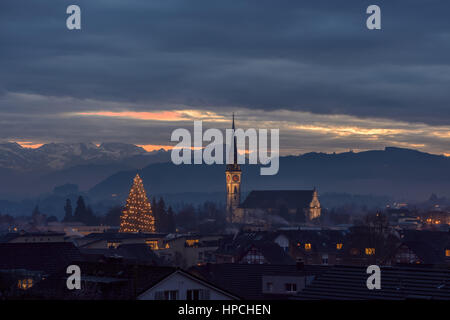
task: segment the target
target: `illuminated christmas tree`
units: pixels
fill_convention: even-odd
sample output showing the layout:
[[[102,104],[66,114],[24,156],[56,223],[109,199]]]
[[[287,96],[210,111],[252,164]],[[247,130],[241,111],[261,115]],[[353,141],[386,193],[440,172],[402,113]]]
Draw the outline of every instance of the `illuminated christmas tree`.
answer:
[[[142,180],[138,174],[137,174],[133,181],[133,185],[130,190],[126,205],[122,212],[119,232],[155,232],[155,221],[150,203],[145,192]]]

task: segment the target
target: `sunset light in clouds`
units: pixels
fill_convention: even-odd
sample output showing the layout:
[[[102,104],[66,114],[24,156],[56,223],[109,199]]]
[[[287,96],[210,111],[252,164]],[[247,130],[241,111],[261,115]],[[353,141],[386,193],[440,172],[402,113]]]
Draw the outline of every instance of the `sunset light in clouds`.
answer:
[[[124,118],[140,120],[165,121],[183,121],[189,119],[184,118],[180,112],[174,111],[145,112],[125,111],[114,112],[112,111],[94,111],[92,112],[83,112],[75,113],[75,115],[84,116],[112,117],[115,118]]]
[[[171,132],[177,128],[192,129],[194,121],[203,120],[203,129],[216,128],[223,130],[231,126],[231,113],[235,113],[238,127],[243,129],[256,128],[281,128],[280,143],[280,151],[282,155],[303,153],[312,151],[341,152],[352,150],[382,149],[386,146],[393,146],[416,149],[427,152],[449,155],[450,151],[448,147],[450,142],[450,126],[408,122],[384,118],[363,118],[340,114],[318,114],[290,110],[262,111],[256,112],[250,109],[240,108],[227,109],[219,111],[211,109],[191,108],[180,106],[180,108],[166,111],[160,109],[145,111],[131,110],[114,105],[114,109],[103,108],[99,111],[87,108],[83,111],[48,115],[49,123],[44,130],[52,129],[56,136],[74,142],[86,141],[103,142],[124,142],[139,145],[149,152],[161,149],[170,150],[177,144],[170,141]],[[16,142],[26,148],[36,148],[42,146],[41,142],[55,142],[44,135],[34,142],[31,136],[24,136]],[[82,132],[78,131],[77,136],[70,136],[70,140],[63,137],[73,123],[86,128]],[[17,141],[11,137],[9,141]],[[60,126],[63,120],[66,124]],[[17,132],[16,137],[22,132]]]
[[[185,110],[163,111],[154,111],[150,112],[142,111],[91,111],[72,113],[68,116],[83,116],[94,117],[117,118],[151,121],[179,121],[202,120],[216,121],[221,122],[228,121],[230,120],[223,117],[214,112],[201,110]]]

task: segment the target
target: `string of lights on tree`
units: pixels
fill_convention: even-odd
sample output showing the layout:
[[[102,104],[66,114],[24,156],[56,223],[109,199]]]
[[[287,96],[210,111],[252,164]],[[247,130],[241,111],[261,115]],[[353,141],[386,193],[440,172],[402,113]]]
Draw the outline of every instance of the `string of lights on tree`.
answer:
[[[147,197],[142,180],[138,174],[137,174],[133,181],[133,185],[130,190],[128,198],[125,207],[122,212],[119,232],[155,232],[155,221],[150,202]]]

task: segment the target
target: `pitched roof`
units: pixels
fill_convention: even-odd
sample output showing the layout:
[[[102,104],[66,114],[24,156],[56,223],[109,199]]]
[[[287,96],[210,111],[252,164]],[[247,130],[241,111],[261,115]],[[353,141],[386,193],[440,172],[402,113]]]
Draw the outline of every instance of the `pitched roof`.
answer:
[[[216,285],[212,283],[211,283],[204,278],[200,277],[195,274],[185,271],[181,269],[177,269],[176,271],[167,275],[146,289],[141,292],[138,296],[138,298],[147,291],[151,289],[160,284],[160,283],[176,274],[177,274],[181,275],[210,288],[219,292],[225,295],[234,300],[239,298],[238,296],[222,288],[220,288]]]
[[[448,232],[436,231],[432,231],[404,230],[401,237],[402,237],[403,241],[414,241],[425,242],[431,244],[437,248],[444,248],[450,245],[450,233]]]
[[[297,299],[308,300],[324,299],[329,300],[361,300],[384,299],[392,300],[413,299],[450,299],[450,270],[446,269],[441,269],[425,268],[416,266],[404,267],[381,267],[381,290],[368,290],[366,283],[368,276],[366,272],[366,267],[335,266],[319,275],[302,291],[296,297]]]
[[[94,262],[89,262],[85,261],[77,263],[82,271],[82,281],[98,284],[111,284],[108,286],[99,286],[95,292],[86,289],[82,283],[82,290],[68,290],[66,284],[66,280],[68,276],[65,272],[61,272],[40,282],[29,291],[36,297],[40,297],[60,299],[133,299],[141,292],[152,286],[177,270],[175,267],[156,266],[146,265],[138,265],[134,263],[127,263],[120,259],[108,259],[108,261]]]
[[[81,248],[80,250],[84,258],[89,261],[99,261],[105,258],[121,258],[130,262],[154,265],[161,265],[162,261],[147,244],[143,243],[139,243],[135,244],[131,243],[132,244],[123,244],[115,248],[101,249]]]
[[[84,239],[101,240],[116,240],[129,239],[134,238],[132,239],[149,238],[163,238],[168,234],[162,233],[136,233],[114,232],[104,232],[102,233],[91,233],[82,238]]]
[[[246,247],[242,248],[238,254],[239,260],[243,258],[252,248],[256,248],[264,257],[269,264],[275,264],[279,265],[290,264],[295,264],[295,262],[280,246],[273,242],[269,241],[259,240],[261,241],[252,241],[248,243]]]
[[[281,230],[272,235],[273,240],[280,235],[284,235],[293,243],[300,243],[299,249],[303,249],[305,243],[311,244],[311,248],[310,252],[332,252],[337,251],[336,243],[343,243],[348,233],[347,231],[331,230]]]
[[[234,236],[227,236],[223,238],[218,249],[216,251],[217,254],[230,255],[236,255],[243,250],[245,250],[249,244],[253,241],[258,241],[265,240],[269,233],[265,232],[242,232]]]
[[[80,252],[71,242],[42,242],[38,243],[0,243],[0,269],[12,270],[13,269],[24,269],[32,271],[41,271],[50,274],[55,272],[62,268],[64,268],[73,262],[82,260]]]
[[[431,244],[426,242],[412,241],[406,241],[402,243],[405,245],[416,254],[419,259],[420,259],[421,263],[431,265],[444,265],[446,262],[444,249],[440,250]]]
[[[402,244],[405,245],[417,255],[423,264],[433,264],[437,265],[446,263],[445,250],[450,248],[450,233],[446,232],[432,231],[427,231],[405,230],[402,235]]]
[[[0,237],[0,243],[6,243],[21,237],[64,237],[66,233],[48,231],[46,232],[12,232],[8,233],[2,237]]]
[[[304,266],[304,269],[300,269],[295,265],[275,265],[267,264],[263,265],[253,264],[208,264],[203,266],[196,266],[189,269],[189,272],[202,278],[244,299],[254,300],[272,298],[263,294],[263,276],[295,276],[312,275],[323,272],[326,268],[314,266]]]
[[[300,209],[309,207],[313,197],[314,190],[266,190],[262,191],[251,191],[245,200],[241,205],[242,208],[260,208],[264,209],[273,208],[277,209],[284,206],[291,209],[302,208]]]
[[[248,251],[253,247],[260,251],[267,261],[268,263],[275,264],[295,264],[295,262],[279,245],[270,240],[270,234],[266,232],[256,232],[248,233],[244,232],[239,234],[234,238],[228,237],[223,239],[219,248],[215,252],[216,254],[226,256],[234,256],[238,261],[247,254]]]

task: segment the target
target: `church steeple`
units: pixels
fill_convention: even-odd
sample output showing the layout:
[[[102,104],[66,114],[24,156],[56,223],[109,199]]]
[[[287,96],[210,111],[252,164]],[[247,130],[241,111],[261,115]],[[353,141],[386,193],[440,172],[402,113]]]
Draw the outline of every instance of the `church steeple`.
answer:
[[[232,122],[233,138],[231,144],[232,142],[233,153],[232,157],[232,160],[230,156],[230,161],[231,163],[227,165],[227,170],[231,170],[240,171],[240,167],[237,162],[237,142],[235,134],[234,136],[235,128],[235,117],[233,112],[232,117]]]
[[[226,191],[227,197],[226,201],[227,213],[227,219],[229,222],[233,222],[234,212],[236,208],[240,205],[241,174],[242,175],[241,169],[237,161],[237,149],[236,136],[234,135],[235,125],[235,118],[233,112],[232,118],[233,140],[232,138],[233,150],[233,161],[226,166]]]
[[[233,138],[233,155],[234,159],[233,163],[236,167],[237,163],[237,149],[236,136],[234,135],[235,129],[235,121],[234,112],[232,115],[232,120]]]

